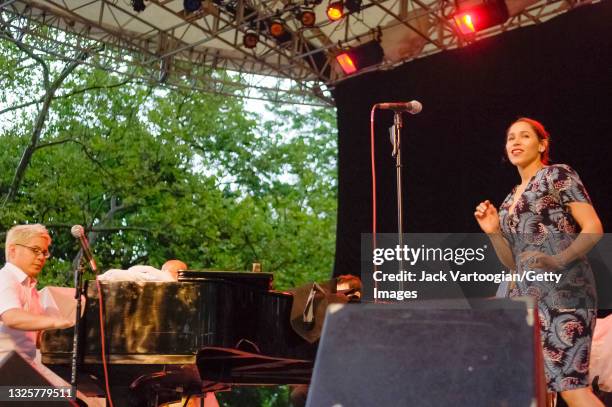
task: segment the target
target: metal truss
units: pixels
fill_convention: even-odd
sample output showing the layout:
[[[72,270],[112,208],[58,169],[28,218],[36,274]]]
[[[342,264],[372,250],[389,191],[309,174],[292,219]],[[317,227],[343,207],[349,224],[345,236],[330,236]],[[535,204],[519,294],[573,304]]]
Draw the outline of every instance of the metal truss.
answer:
[[[511,18],[503,24],[478,33],[469,39],[457,33],[451,17],[459,3],[470,0],[363,0],[360,11],[346,15],[341,21],[331,23],[325,15],[327,0],[203,0],[199,10],[190,14],[183,10],[183,0],[145,0],[145,11],[135,12],[130,0],[0,0],[1,27],[30,39],[29,45],[40,51],[66,59],[66,49],[90,52],[89,64],[126,75],[133,75],[175,86],[188,87],[214,93],[289,103],[324,105],[334,104],[328,90],[345,77],[335,62],[335,56],[342,50],[379,37],[386,55],[383,62],[362,72],[392,68],[408,61],[446,50],[465,46],[480,39],[525,26],[540,23],[576,7],[596,3],[602,0],[506,0]],[[281,42],[266,32],[272,17],[283,20],[288,34]],[[317,23],[312,27],[303,27],[298,16],[304,6],[315,10]],[[254,49],[246,49],[243,44],[243,36],[249,29],[259,33],[259,42]]]

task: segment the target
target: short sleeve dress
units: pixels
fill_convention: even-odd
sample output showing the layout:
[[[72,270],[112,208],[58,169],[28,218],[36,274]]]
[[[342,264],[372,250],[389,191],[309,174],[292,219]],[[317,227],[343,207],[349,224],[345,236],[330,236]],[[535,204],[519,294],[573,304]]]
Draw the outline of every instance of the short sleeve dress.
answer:
[[[590,266],[586,258],[579,258],[555,273],[562,273],[559,283],[554,282],[522,281],[508,296],[531,296],[537,298],[547,384],[550,391],[559,392],[588,386],[588,369],[593,330],[595,325],[597,300],[594,277]],[[518,274],[533,268],[521,262],[519,256],[526,251],[538,251],[553,255],[569,247],[580,231],[580,227],[572,216],[568,204],[574,202],[591,202],[587,192],[576,172],[567,165],[559,164],[542,167],[532,178],[510,214],[515,187],[501,204],[499,213],[502,232],[511,245]],[[535,269],[536,274],[546,271]]]

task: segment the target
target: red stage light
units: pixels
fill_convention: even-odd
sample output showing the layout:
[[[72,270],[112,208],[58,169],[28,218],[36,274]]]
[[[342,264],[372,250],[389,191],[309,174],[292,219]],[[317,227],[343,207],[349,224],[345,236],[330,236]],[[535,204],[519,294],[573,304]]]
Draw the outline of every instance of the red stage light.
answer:
[[[244,34],[243,40],[243,44],[245,48],[252,49],[256,47],[259,40],[258,34],[254,31],[250,30]]]
[[[301,22],[303,26],[308,27],[312,27],[315,25],[316,21],[316,16],[312,8],[305,8],[303,9],[302,9],[299,16]]]
[[[348,53],[343,53],[336,56],[336,59],[345,74],[348,75],[353,73],[357,71],[357,69],[354,62]]]
[[[349,75],[365,68],[380,64],[384,58],[384,52],[378,40],[373,40],[348,49],[336,56],[336,60],[346,75]]]
[[[344,5],[342,1],[337,1],[335,2],[330,2],[326,10],[327,15],[330,20],[333,21],[337,21],[344,17]]]
[[[278,38],[282,36],[285,32],[285,28],[283,24],[280,20],[276,19],[270,23],[269,28],[269,32],[273,37]]]
[[[477,32],[503,23],[508,20],[509,14],[505,0],[482,0],[479,2],[469,1],[458,2],[457,12],[453,16],[456,25],[461,34],[466,35],[472,35]]]
[[[472,13],[467,12],[465,13],[460,13],[454,16],[455,22],[458,28],[462,34],[466,35],[471,34],[476,32],[474,25],[475,18]]]

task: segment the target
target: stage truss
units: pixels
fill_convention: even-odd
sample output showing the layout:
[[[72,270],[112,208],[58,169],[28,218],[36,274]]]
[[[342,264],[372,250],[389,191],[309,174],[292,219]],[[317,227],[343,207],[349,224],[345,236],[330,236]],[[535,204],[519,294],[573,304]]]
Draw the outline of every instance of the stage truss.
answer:
[[[574,8],[601,1],[559,0],[506,0],[511,17],[506,23],[478,33],[475,38],[465,38],[458,33],[451,20],[456,4],[454,0],[363,0],[361,11],[348,15],[340,21],[332,23],[325,17],[326,1],[314,6],[317,24],[310,28],[302,27],[298,15],[301,6],[315,4],[310,0],[203,0],[201,9],[190,14],[183,10],[183,0],[146,0],[144,12],[135,12],[130,0],[0,0],[0,35],[18,37],[35,50],[63,59],[76,58],[84,50],[89,56],[85,63],[107,70],[140,77],[172,86],[187,87],[213,93],[288,103],[323,105],[334,105],[328,90],[345,78],[333,59],[341,50],[376,38],[380,39],[385,53],[384,62],[363,72],[388,69],[411,60],[447,50],[465,46],[474,41],[510,30],[542,22]],[[264,23],[274,17],[281,17],[291,35],[290,41],[280,43],[267,33]],[[246,49],[242,43],[244,32],[259,27],[259,42],[254,49]]]

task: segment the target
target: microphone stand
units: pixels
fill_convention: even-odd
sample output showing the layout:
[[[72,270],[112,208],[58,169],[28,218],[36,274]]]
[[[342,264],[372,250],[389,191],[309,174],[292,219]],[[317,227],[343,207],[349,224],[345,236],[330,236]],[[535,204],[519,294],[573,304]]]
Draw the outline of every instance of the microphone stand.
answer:
[[[402,187],[402,176],[401,169],[402,165],[401,158],[401,129],[403,126],[402,111],[398,110],[394,110],[394,124],[392,128],[392,141],[393,147],[392,156],[395,157],[396,165],[397,212],[398,226],[398,243],[401,250],[403,247],[403,210]],[[400,255],[399,264],[399,271],[400,273],[404,270],[403,263],[403,259]],[[399,281],[399,290],[403,292],[404,286],[403,281]]]
[[[76,306],[75,324],[74,329],[73,344],[71,364],[71,386],[73,390],[73,393],[76,397],[77,383],[77,367],[80,355],[79,348],[79,344],[81,325],[81,298],[83,291],[83,280],[82,278],[84,271],[82,250],[81,250],[77,264],[74,271],[74,279]]]

